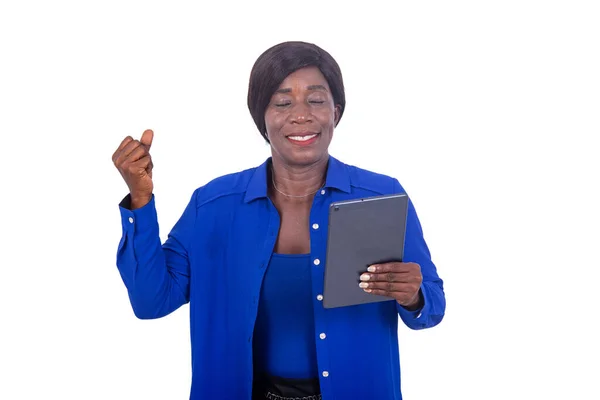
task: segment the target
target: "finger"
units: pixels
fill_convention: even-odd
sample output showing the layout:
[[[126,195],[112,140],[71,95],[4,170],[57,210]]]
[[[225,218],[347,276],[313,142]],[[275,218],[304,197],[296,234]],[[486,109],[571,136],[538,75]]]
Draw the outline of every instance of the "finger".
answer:
[[[151,162],[150,157],[144,157],[134,162],[129,163],[123,168],[128,176],[135,177],[142,177],[148,173],[148,168]]]
[[[380,273],[363,273],[360,277],[360,281],[371,282],[398,282],[409,283],[417,281],[418,277],[414,273],[406,272],[394,273],[396,272],[382,272]]]
[[[140,145],[133,150],[127,157],[127,162],[135,162],[139,160],[144,157],[150,157],[150,155],[145,146],[144,146],[140,144]]]
[[[381,273],[386,273],[391,272],[398,273],[414,271],[416,269],[420,270],[420,266],[418,264],[411,262],[403,263],[405,262],[388,262],[390,263],[372,264],[367,268],[368,272]]]
[[[146,170],[150,178],[152,178],[153,163],[151,158],[149,155],[149,160],[150,158],[148,165],[146,166]]]
[[[374,295],[383,296],[395,299],[399,303],[402,305],[408,304],[413,298],[414,294],[406,292],[390,292],[382,290],[374,289],[372,290],[368,289],[364,291],[366,291],[370,294]]]
[[[125,147],[125,146],[129,144],[133,139],[131,136],[126,136],[128,137],[124,138],[117,149],[113,154],[112,159],[115,163],[120,153]]]
[[[413,293],[418,289],[419,285],[393,282],[360,282],[359,287],[365,290],[375,290],[379,291],[392,292]]]
[[[116,164],[120,165],[126,161],[130,155],[132,153],[138,148],[140,148],[140,146],[143,150],[144,148],[141,143],[137,140],[132,140],[122,149],[120,153],[117,157]]]
[[[381,290],[371,290],[367,289],[366,292],[371,294],[373,295],[389,297],[395,297],[388,292]]]
[[[152,144],[154,134],[152,130],[148,129],[143,132],[143,133],[140,140],[141,143],[146,146],[147,149],[149,150]]]
[[[140,171],[144,170],[147,174],[151,169],[152,161],[151,162],[151,157],[147,156],[148,157],[143,157],[136,161],[132,163],[130,167],[132,171]]]

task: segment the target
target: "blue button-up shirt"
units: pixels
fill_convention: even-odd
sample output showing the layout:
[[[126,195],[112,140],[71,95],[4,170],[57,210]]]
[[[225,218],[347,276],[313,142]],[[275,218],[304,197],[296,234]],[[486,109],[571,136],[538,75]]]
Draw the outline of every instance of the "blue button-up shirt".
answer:
[[[118,248],[117,264],[136,317],[143,319],[161,318],[189,302],[190,310],[192,377],[190,399],[250,400],[253,380],[252,340],[262,279],[275,245],[280,224],[279,214],[267,195],[267,172],[270,159],[258,167],[220,177],[195,190],[182,215],[170,232],[164,244],[160,240],[155,198],[139,209],[129,210],[123,202],[120,206],[123,232]],[[394,300],[326,310],[322,304],[326,258],[328,207],[332,201],[405,192],[397,179],[348,165],[330,156],[325,186],[315,196],[310,215],[310,251],[312,263],[312,291],[319,376],[323,400],[369,399],[386,400],[401,400],[399,354],[397,330],[399,317],[410,329],[423,329],[437,325],[445,314],[445,299],[442,282],[431,259],[414,206],[409,202],[403,261],[419,263],[423,276],[422,291],[424,306],[418,311],[407,311]]]

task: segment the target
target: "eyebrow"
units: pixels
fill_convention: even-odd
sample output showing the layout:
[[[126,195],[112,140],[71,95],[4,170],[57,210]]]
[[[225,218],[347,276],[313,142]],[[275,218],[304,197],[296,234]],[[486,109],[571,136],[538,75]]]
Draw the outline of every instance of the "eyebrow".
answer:
[[[322,90],[327,91],[326,87],[322,85],[318,84],[316,85],[309,85],[307,88],[307,90]],[[284,88],[276,90],[276,93],[289,93],[291,92],[291,88]]]

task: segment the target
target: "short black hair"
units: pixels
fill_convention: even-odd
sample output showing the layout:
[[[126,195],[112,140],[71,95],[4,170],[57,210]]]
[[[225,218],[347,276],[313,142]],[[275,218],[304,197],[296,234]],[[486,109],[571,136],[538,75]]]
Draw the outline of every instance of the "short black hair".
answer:
[[[259,131],[265,140],[269,143],[264,116],[267,107],[270,102],[272,96],[282,82],[288,75],[301,68],[315,66],[320,70],[329,85],[335,105],[340,105],[338,124],[345,107],[345,93],[341,70],[334,58],[326,51],[314,44],[298,41],[288,41],[276,45],[268,49],[259,56],[252,69],[250,76],[247,101],[250,113]]]

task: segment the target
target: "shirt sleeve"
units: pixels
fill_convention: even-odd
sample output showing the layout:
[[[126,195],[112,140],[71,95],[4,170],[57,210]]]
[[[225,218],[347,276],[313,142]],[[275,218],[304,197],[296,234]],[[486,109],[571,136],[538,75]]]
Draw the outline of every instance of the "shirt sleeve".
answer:
[[[131,305],[136,316],[141,319],[153,319],[168,315],[189,301],[189,288],[190,272],[189,251],[190,241],[196,218],[195,192],[182,215],[170,232],[164,244],[161,244],[154,194],[147,205],[134,210],[130,210],[130,196],[126,196],[119,205],[122,227],[122,236],[118,246],[116,264],[122,279],[127,289]]]
[[[443,281],[438,275],[436,267],[431,258],[430,252],[424,238],[422,228],[414,205],[409,198],[407,214],[407,219],[404,254],[404,262],[413,262],[419,264],[423,278],[420,290],[423,298],[423,305],[420,310],[410,311],[406,309],[398,303],[396,303],[398,312],[401,319],[410,329],[418,330],[433,327],[439,324],[442,320],[445,314],[446,303],[443,285]],[[394,181],[394,193],[406,193],[398,181]]]

